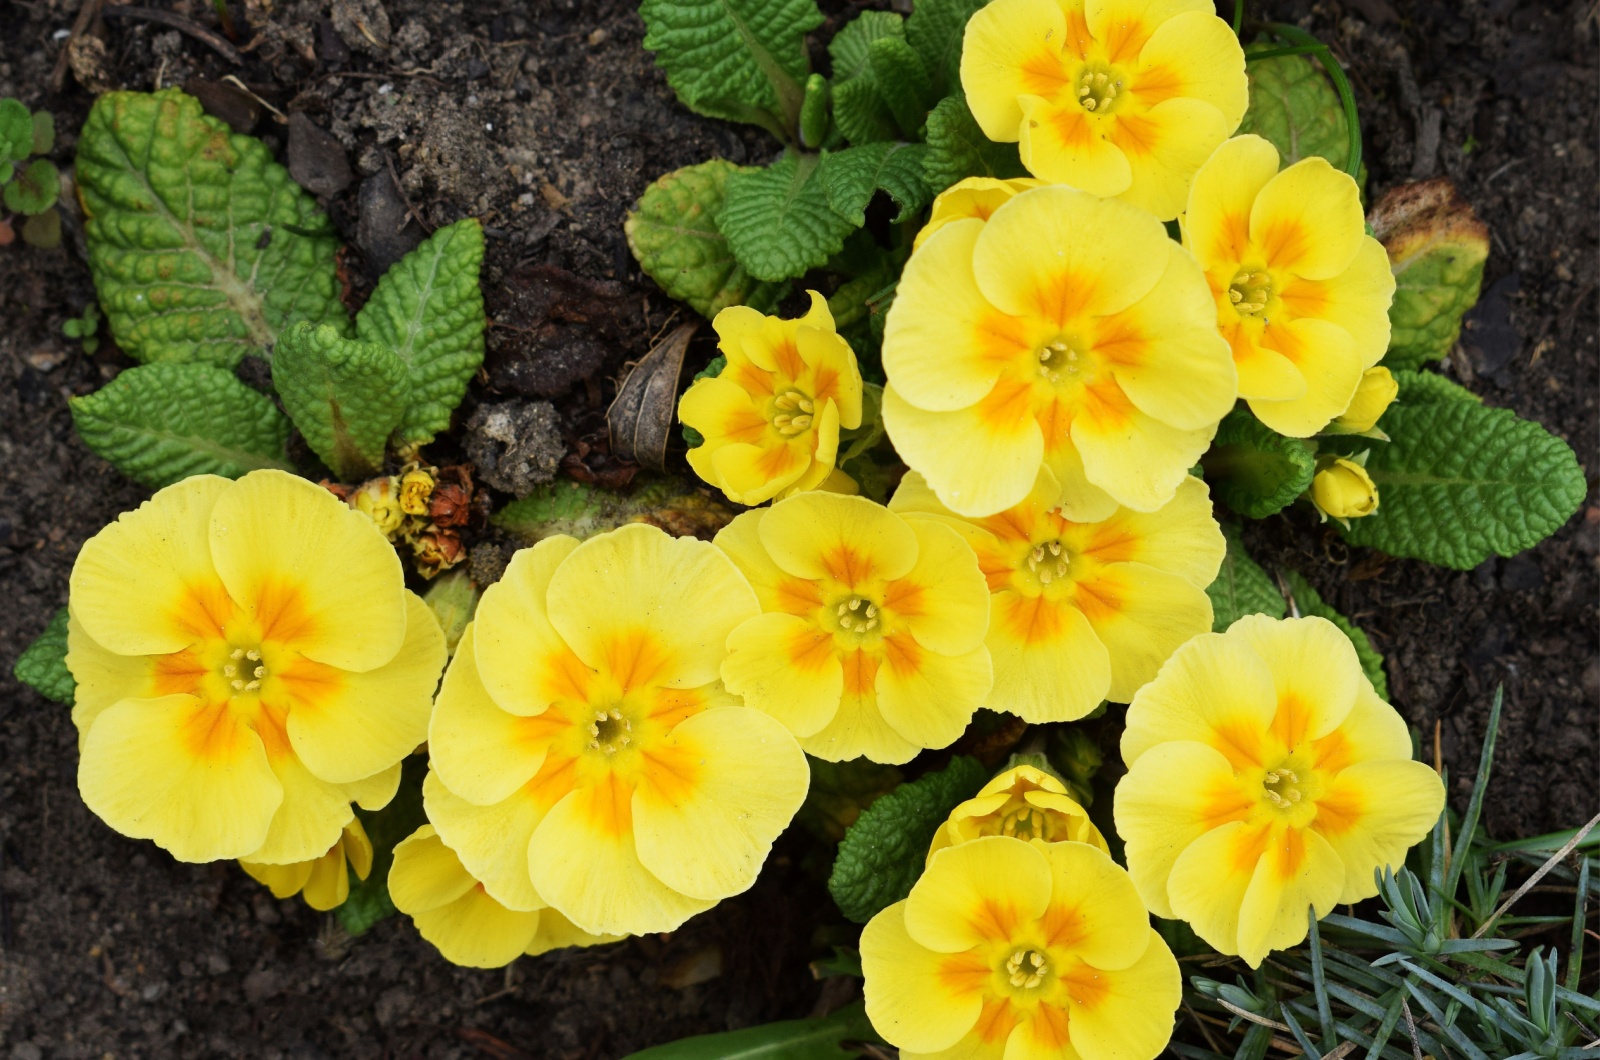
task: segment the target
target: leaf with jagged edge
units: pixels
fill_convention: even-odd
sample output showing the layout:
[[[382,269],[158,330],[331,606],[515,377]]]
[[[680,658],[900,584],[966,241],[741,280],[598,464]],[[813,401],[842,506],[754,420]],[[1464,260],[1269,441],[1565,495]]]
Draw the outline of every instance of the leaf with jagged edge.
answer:
[[[202,363],[162,363],[128,368],[98,391],[68,400],[76,429],[87,446],[124,474],[154,490],[195,474],[215,474],[234,478],[260,468],[293,469],[286,454],[290,423],[269,398],[251,389],[225,369]]]
[[[339,243],[326,216],[257,139],[233,133],[224,123],[203,113],[199,102],[175,88],[156,93],[114,92],[99,97],[86,120],[77,147],[76,174],[84,210],[88,255],[98,295],[115,338],[136,361],[205,361],[231,368],[244,355],[268,356],[279,332],[298,319],[326,323],[350,333],[334,262]]]
[[[788,290],[788,284],[770,284],[755,279],[738,263],[714,218],[722,206],[728,177],[742,170],[727,160],[715,159],[668,173],[649,186],[623,225],[630,248],[641,267],[670,297],[686,302],[708,320],[729,305],[748,305],[765,313],[771,310]]]
[[[756,278],[774,283],[801,276],[809,269],[822,266],[843,247],[846,237],[857,227],[850,219],[837,214],[829,205],[823,181],[818,176],[820,160],[817,156],[789,154],[769,167],[738,172],[728,177],[723,206],[716,220],[738,262]]]
[[[484,250],[482,227],[476,219],[469,218],[439,229],[387,271],[355,320],[358,339],[384,345],[400,358],[407,368],[406,409],[394,436],[400,444],[422,444],[449,427],[452,413],[464,397],[468,383],[483,362],[485,314],[479,276]]]
[[[1212,445],[1202,459],[1206,480],[1212,485],[1214,493],[1236,513],[1253,519],[1266,518],[1291,504],[1310,487],[1315,471],[1315,450],[1303,440],[1285,437],[1271,430],[1243,408],[1229,413],[1220,424]]]
[[[905,18],[895,12],[869,11],[862,12],[839,31],[829,43],[828,49],[832,64],[832,80],[836,86],[861,77],[872,77],[870,46],[878,38],[891,37],[905,38]]]
[[[899,133],[893,114],[878,85],[871,61],[871,46],[874,41],[886,37],[904,38],[905,20],[898,14],[891,12],[864,11],[839,31],[828,46],[833,68],[833,113],[836,126],[849,143],[857,145],[897,139]]]
[[[1239,619],[1251,614],[1261,613],[1276,618],[1284,617],[1287,609],[1285,601],[1272,579],[1245,551],[1238,526],[1224,521],[1222,528],[1226,542],[1226,554],[1217,576],[1206,590],[1213,607],[1213,630],[1221,633]]]
[[[691,109],[711,117],[760,124],[786,141],[792,139],[810,66],[805,36],[825,21],[813,0],[643,0],[639,10],[648,30],[643,45],[652,52],[680,100]]]
[[[921,874],[934,832],[956,806],[974,795],[988,778],[988,772],[976,758],[957,756],[943,769],[903,785],[872,802],[851,825],[839,847],[827,887],[846,918],[863,924],[880,910],[906,897]]]
[[[922,58],[932,78],[936,94],[940,96],[960,88],[959,66],[966,25],[975,12],[983,7],[989,0],[918,0],[906,25],[906,35],[909,42]]]
[[[44,631],[19,657],[13,667],[13,673],[17,680],[31,687],[41,695],[57,703],[70,704],[74,702],[76,683],[65,662],[67,647],[67,610],[64,606],[57,611]]]
[[[1464,401],[1481,405],[1483,399],[1465,387],[1435,372],[1420,370],[1402,370],[1391,373],[1399,388],[1397,401],[1410,406],[1417,406],[1443,401]]]
[[[404,361],[383,344],[343,338],[330,326],[301,322],[291,326],[280,337],[272,368],[274,385],[285,408],[313,451],[345,482],[376,472],[382,466],[387,440],[401,422],[407,408],[408,369]]]
[[[1321,617],[1333,623],[1351,640],[1365,674],[1381,698],[1388,700],[1388,688],[1383,655],[1375,649],[1365,631],[1326,603],[1318,592],[1298,572],[1287,570],[1282,573],[1300,615]]]
[[[1582,503],[1587,490],[1584,475],[1570,446],[1536,423],[1518,418],[1511,410],[1488,407],[1465,400],[1436,400],[1422,404],[1396,403],[1385,413],[1384,426],[1392,441],[1373,446],[1365,468],[1379,491],[1379,508],[1370,516],[1351,520],[1343,535],[1352,543],[1461,570],[1472,569],[1491,555],[1507,557],[1534,546],[1564,525]]]
[[[1337,169],[1344,169],[1349,153],[1348,127],[1341,100],[1318,63],[1305,56],[1284,56],[1248,62],[1249,104],[1237,133],[1261,135],[1278,149],[1284,168],[1307,157],[1321,156]]]
[[[961,94],[954,94],[939,101],[926,118],[926,140],[929,150],[924,162],[924,172],[928,185],[935,195],[970,175],[1007,179],[1029,175],[1020,161],[1017,144],[991,142],[981,130]]]
[[[832,210],[857,226],[865,225],[865,211],[875,192],[881,187],[901,208],[892,221],[901,222],[924,207],[932,198],[923,174],[923,161],[927,151],[926,145],[888,142],[858,146],[827,154],[821,164],[821,178]]]

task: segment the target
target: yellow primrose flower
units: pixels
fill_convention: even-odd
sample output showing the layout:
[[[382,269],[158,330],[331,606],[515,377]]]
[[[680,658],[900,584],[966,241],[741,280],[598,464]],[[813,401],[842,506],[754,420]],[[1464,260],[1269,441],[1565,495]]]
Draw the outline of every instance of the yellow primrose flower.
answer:
[[[866,1011],[875,1029],[908,1060],[960,1057],[964,1060],[1079,1058],[1083,1060],[1152,1060],[1169,1041],[1181,991],[1180,970],[1168,946],[1150,926],[1148,915],[1126,873],[1101,850],[1081,842],[1036,844],[994,835],[937,852],[907,898],[879,912],[862,932],[861,948]]]
[[[908,521],[866,498],[812,492],[737,517],[714,538],[754,586],[763,613],[744,621],[730,634],[721,673],[728,690],[785,724],[808,753],[831,762],[865,756],[876,762],[903,764],[924,748],[946,746],[959,737],[991,689],[991,664],[983,640],[988,621],[988,594],[973,554],[956,531],[930,520]]]
[[[359,880],[365,880],[371,871],[373,856],[372,845],[358,817],[352,817],[339,839],[325,854],[313,860],[283,865],[272,865],[240,860],[241,868],[251,877],[269,888],[275,898],[283,899],[299,893],[311,908],[321,911],[329,911],[344,903],[349,894],[349,869],[354,869]]]
[[[1279,154],[1271,143],[1255,135],[1235,137],[1219,148],[1196,175],[1183,222],[1184,242],[1204,269],[1216,303],[1221,332],[1231,345],[1241,393],[1261,422],[1285,436],[1304,437],[1317,433],[1349,406],[1365,370],[1376,365],[1387,349],[1390,333],[1389,310],[1396,284],[1383,245],[1367,234],[1356,181],[1319,157],[1308,157],[1279,172]]]
[[[759,612],[754,593],[732,562],[710,542],[671,537],[655,527],[634,523],[581,543],[568,536],[549,537],[516,554],[502,579],[486,590],[446,674],[429,731],[432,771],[424,786],[425,809],[440,835],[493,898],[513,910],[553,907],[581,928],[600,935],[666,931],[752,884],[774,840],[799,808],[808,786],[809,770],[795,740],[772,718],[746,707],[724,690],[717,676],[731,630]]]
[[[967,177],[937,196],[932,203],[930,218],[915,237],[913,250],[919,249],[933,233],[953,221],[974,218],[986,221],[998,207],[1021,192],[1036,187],[1043,186],[1046,182],[1031,178],[1000,179],[984,177]]]
[[[811,310],[799,320],[783,320],[744,306],[728,306],[712,321],[727,365],[717,377],[700,379],[687,390],[679,404],[680,419],[703,436],[706,442],[688,451],[688,461],[699,476],[739,504],[757,505],[771,499],[818,488],[835,473],[840,429],[860,427],[862,408],[862,384],[855,356],[848,343],[838,334],[824,298],[810,290]]]
[[[1069,796],[1060,779],[1029,765],[1018,765],[995,776],[972,798],[958,805],[935,834],[928,855],[929,861],[939,850],[987,836],[1006,836],[1042,843],[1083,842],[1109,854],[1109,846],[1082,806]]]
[[[1046,465],[1062,488],[1061,506],[1076,521],[1099,521],[1122,505],[1148,513],[1166,504],[1213,437],[1217,424],[1235,403],[1236,379],[1228,349],[1216,331],[1216,313],[1200,269],[1153,217],[1133,207],[1058,185],[1024,191],[999,207],[987,222],[971,218],[945,224],[908,261],[886,322],[882,359],[888,375],[882,414],[890,437],[909,466],[924,475],[945,506],[965,516],[989,516],[1023,501]]]
[[[387,883],[395,908],[411,917],[420,934],[454,964],[487,969],[504,966],[523,954],[535,955],[562,947],[595,945],[619,940],[620,936],[600,936],[581,931],[557,911],[549,908],[527,911],[511,910],[487,894],[485,887],[468,872],[455,854],[441,841],[433,825],[424,825],[396,846]]]
[[[1344,412],[1333,420],[1333,426],[1342,432],[1361,434],[1372,430],[1377,424],[1382,415],[1398,396],[1399,387],[1388,368],[1379,366],[1367,369],[1360,380],[1355,394]]]
[[[1116,787],[1114,813],[1131,874],[1147,905],[1159,916],[1183,919],[1212,947],[1258,966],[1269,951],[1295,945],[1308,934],[1307,908],[1324,917],[1336,904],[1354,903],[1376,894],[1375,869],[1402,864],[1407,849],[1429,832],[1443,808],[1444,787],[1434,770],[1412,759],[1408,729],[1398,713],[1374,692],[1347,637],[1330,622],[1315,617],[1281,620],[1255,614],[1235,622],[1225,634],[1205,634],[1186,644],[1131,703],[1121,747],[1130,771]]]
[[[1235,35],[1207,0],[996,0],[974,14],[966,29],[960,73],[969,106],[986,135],[994,141],[1018,142],[1024,165],[1037,177],[1074,186],[1101,197],[1117,197],[1166,221],[1175,218],[1182,209],[1191,178],[1204,161],[1239,125],[1249,102],[1244,54]]]
[[[332,848],[353,816],[351,800],[382,805],[394,791],[402,758],[423,741],[445,649],[438,623],[422,600],[405,589],[398,556],[369,519],[305,478],[263,469],[235,481],[205,474],[174,483],[85,542],[71,574],[67,664],[78,683],[73,718],[80,734],[79,790],[90,809],[123,835],[151,839],[184,862],[232,859],[279,865],[315,860]]]
[[[1376,486],[1360,462],[1342,457],[1319,455],[1310,493],[1313,504],[1323,516],[1341,520],[1369,516],[1377,510],[1379,503],[1379,494]]]
[[[976,554],[992,595],[987,643],[994,664],[994,688],[985,706],[1037,723],[1074,720],[1090,713],[1105,699],[1126,703],[1184,641],[1212,628],[1212,608],[1204,587],[1214,579],[1227,549],[1203,481],[1187,474],[1170,501],[1151,514],[1118,507],[1101,522],[1073,522],[1056,506],[1057,487],[1046,469],[1023,502],[987,518],[961,519],[944,507],[917,472],[908,472],[889,505],[917,522],[930,515],[959,530]]]

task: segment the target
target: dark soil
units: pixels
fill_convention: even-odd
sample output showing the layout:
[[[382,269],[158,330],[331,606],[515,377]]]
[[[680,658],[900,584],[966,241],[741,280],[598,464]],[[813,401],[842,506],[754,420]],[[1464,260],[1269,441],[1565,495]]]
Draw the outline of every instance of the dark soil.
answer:
[[[452,968],[398,918],[353,941],[295,899],[278,903],[231,865],[189,866],[109,831],[77,797],[75,737],[67,712],[14,683],[9,665],[65,599],[68,572],[80,542],[144,496],[76,441],[64,399],[96,388],[128,362],[108,343],[88,358],[59,329],[93,299],[71,223],[61,250],[0,249],[0,745],[0,1057],[614,1057],[679,1036],[803,1014],[826,1001],[804,963],[826,953],[836,918],[801,839],[785,841],[755,889],[665,937],[521,961],[502,973]],[[249,3],[261,40],[236,67],[197,37],[119,14],[90,27],[107,45],[87,80],[131,90],[234,75],[284,113],[302,113],[344,147],[355,180],[324,199],[354,249],[347,263],[358,291],[418,232],[380,219],[414,212],[431,226],[476,214],[490,235],[486,290],[520,268],[563,277],[552,297],[586,303],[547,313],[542,338],[518,348],[473,399],[509,389],[553,399],[564,425],[569,471],[616,482],[628,469],[606,460],[597,425],[621,363],[641,355],[674,309],[635,268],[622,236],[622,214],[657,174],[713,156],[760,160],[774,149],[763,134],[695,117],[679,106],[641,46],[643,28],[628,0],[283,0]],[[1363,113],[1373,196],[1401,182],[1451,175],[1494,233],[1483,307],[1444,370],[1495,403],[1542,422],[1573,444],[1593,486],[1597,468],[1596,33],[1594,4],[1497,0],[1285,0],[1251,7],[1311,27],[1348,62]],[[1487,822],[1503,838],[1581,824],[1600,803],[1596,600],[1600,513],[1594,496],[1563,531],[1529,554],[1461,574],[1348,549],[1299,510],[1251,529],[1248,543],[1261,561],[1299,569],[1387,653],[1394,701],[1427,740],[1438,727],[1455,797],[1468,786],[1494,686],[1504,683],[1507,704]],[[76,8],[75,0],[9,0],[0,16],[0,92],[53,111],[61,132],[55,158],[66,164],[92,94],[72,77],[54,94],[49,78]],[[209,3],[175,0],[158,6],[214,28]],[[282,151],[289,127],[264,114],[254,130]],[[379,49],[350,28],[377,24]],[[337,164],[307,171],[338,186]],[[833,0],[834,23],[856,5]]]

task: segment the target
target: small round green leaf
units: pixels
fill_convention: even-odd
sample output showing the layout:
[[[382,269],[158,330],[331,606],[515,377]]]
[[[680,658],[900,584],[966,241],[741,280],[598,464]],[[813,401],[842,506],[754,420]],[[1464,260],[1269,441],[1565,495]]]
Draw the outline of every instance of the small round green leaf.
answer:
[[[60,184],[59,172],[53,163],[45,159],[37,159],[32,162],[5,187],[3,196],[6,207],[15,212],[27,215],[40,214],[54,205],[59,196]]]

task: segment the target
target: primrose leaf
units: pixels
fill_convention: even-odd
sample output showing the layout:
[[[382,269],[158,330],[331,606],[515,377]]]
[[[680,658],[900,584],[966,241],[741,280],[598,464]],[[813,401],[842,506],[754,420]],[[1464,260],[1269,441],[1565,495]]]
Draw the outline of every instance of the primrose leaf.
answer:
[[[273,382],[288,413],[314,452],[345,482],[374,472],[382,465],[386,443],[391,433],[400,425],[407,408],[408,369],[406,363],[384,344],[342,338],[333,327],[301,321],[281,334],[272,366]]]
[[[1240,408],[1230,413],[1220,425],[1211,448],[1202,459],[1206,480],[1213,484],[1216,494],[1235,512],[1252,519],[1266,518],[1293,503],[1311,485],[1315,469],[1315,452],[1305,441],[1282,436],[1264,425],[1246,410]]]
[[[1216,578],[1206,591],[1211,600],[1214,614],[1213,631],[1222,633],[1237,620],[1250,614],[1263,613],[1275,618],[1283,618],[1287,609],[1284,599],[1271,578],[1245,551],[1237,524],[1223,522],[1222,527],[1226,541],[1226,553]]]
[[[1384,428],[1392,442],[1373,446],[1365,469],[1379,489],[1379,508],[1373,515],[1351,521],[1343,535],[1352,543],[1461,570],[1472,569],[1491,555],[1510,556],[1533,546],[1560,528],[1581,504],[1587,490],[1584,475],[1570,446],[1535,423],[1518,418],[1513,412],[1462,400],[1439,400],[1413,405],[1403,399],[1385,413]]]
[[[642,522],[660,527],[678,536],[711,536],[734,517],[732,510],[676,476],[650,477],[640,475],[630,491],[616,491],[565,480],[538,486],[528,495],[503,507],[491,517],[494,525],[530,545],[549,536],[565,534],[582,539],[631,523]]]
[[[1283,168],[1313,155],[1325,158],[1337,169],[1344,170],[1349,154],[1348,128],[1341,101],[1318,62],[1305,56],[1294,55],[1249,62],[1246,69],[1249,82],[1249,105],[1237,133],[1252,133],[1268,140],[1279,150]]]
[[[60,184],[59,172],[54,164],[46,159],[34,159],[4,187],[3,198],[6,207],[13,212],[28,215],[40,214],[55,204],[59,196]]]
[[[1027,172],[1020,162],[1017,145],[990,141],[984,134],[969,110],[963,95],[954,94],[938,102],[926,118],[926,139],[929,150],[923,166],[927,183],[935,194],[970,176],[982,176],[1006,179],[1026,176]]]
[[[27,107],[16,98],[0,98],[0,162],[23,160],[33,153],[34,133],[33,118]]]
[[[1297,572],[1288,569],[1283,576],[1300,615],[1321,617],[1333,623],[1351,640],[1365,674],[1381,698],[1388,700],[1388,688],[1383,655],[1375,649],[1366,633],[1347,618],[1327,604],[1316,590]]]
[[[19,657],[13,667],[13,673],[17,680],[29,686],[46,698],[58,703],[72,704],[75,696],[75,681],[65,662],[67,647],[67,610],[64,606],[56,612],[44,631]]]
[[[787,281],[824,264],[843,248],[845,239],[857,226],[830,208],[824,183],[818,176],[819,156],[790,154],[768,167],[741,171],[728,176],[722,209],[716,220],[738,262],[755,278],[769,282]]]
[[[988,771],[974,758],[957,756],[941,771],[930,773],[877,799],[860,814],[841,842],[827,886],[843,914],[853,922],[864,923],[887,906],[906,897],[921,874],[934,833],[958,804],[974,795],[988,778]]]
[[[833,68],[832,77],[835,87],[858,77],[872,77],[870,47],[874,40],[886,37],[905,38],[905,19],[897,13],[867,10],[862,12],[835,35],[828,46]]]
[[[870,42],[869,52],[875,83],[897,125],[907,137],[921,138],[929,109],[936,99],[931,75],[918,53],[902,37],[886,36]]]
[[[893,12],[864,11],[837,33],[828,46],[833,65],[833,116],[840,133],[852,144],[863,144],[897,139],[900,134],[893,114],[879,87],[871,59],[871,44],[882,38],[904,39],[905,30],[903,17]]]
[[[1390,312],[1392,338],[1383,363],[1392,369],[1412,369],[1447,355],[1459,337],[1463,315],[1478,301],[1489,244],[1489,231],[1449,180],[1442,178],[1395,188],[1378,203],[1369,219],[1375,234],[1387,249],[1397,286]]]
[[[933,86],[937,94],[942,95],[960,87],[959,65],[966,25],[974,13],[985,5],[989,0],[917,0],[906,26],[906,38],[921,57],[933,79]]]
[[[232,133],[222,121],[204,114],[198,101],[175,88],[155,93],[114,92],[99,97],[85,123],[77,150],[77,179],[86,214],[88,253],[97,292],[118,343],[137,361],[205,361],[231,368],[244,355],[267,356],[279,332],[297,319],[329,323],[348,333],[334,257],[339,245],[329,220],[258,139]]]
[[[834,212],[860,226],[865,224],[865,209],[876,191],[881,187],[901,207],[893,221],[898,223],[921,209],[932,199],[923,174],[923,162],[928,150],[924,144],[873,143],[826,154],[821,165],[821,177],[829,204]]]
[[[1399,388],[1397,402],[1414,407],[1438,402],[1461,401],[1482,404],[1482,398],[1465,387],[1435,372],[1418,370],[1414,371],[1401,370],[1392,373]]]
[[[484,360],[485,310],[478,278],[484,252],[482,227],[472,217],[439,229],[388,270],[355,320],[359,340],[383,345],[397,355],[407,368],[406,410],[396,431],[396,441],[405,444],[425,443],[449,427],[451,415],[464,397],[467,385]]]
[[[623,1060],[853,1060],[860,1055],[857,1050],[845,1048],[844,1042],[882,1042],[865,1014],[863,1002],[858,1001],[824,1017],[782,1021],[732,1031],[694,1036],[643,1050],[629,1055]]]
[[[707,116],[762,125],[788,141],[800,110],[804,84],[810,71],[805,35],[820,26],[825,19],[812,0],[643,0],[639,11],[648,28],[643,47],[654,52],[672,87],[684,105]]]
[[[154,490],[195,474],[217,474],[232,478],[260,468],[293,470],[286,453],[290,422],[269,398],[246,386],[225,369],[198,363],[163,363],[129,368],[96,392],[68,400],[75,427],[86,445],[124,474]]]
[[[728,305],[749,305],[763,312],[770,311],[788,290],[787,285],[768,284],[755,279],[738,263],[715,219],[723,204],[727,179],[742,169],[725,160],[715,159],[666,174],[648,187],[633,211],[627,215],[624,228],[628,243],[640,266],[671,297],[685,302],[709,320]]]

